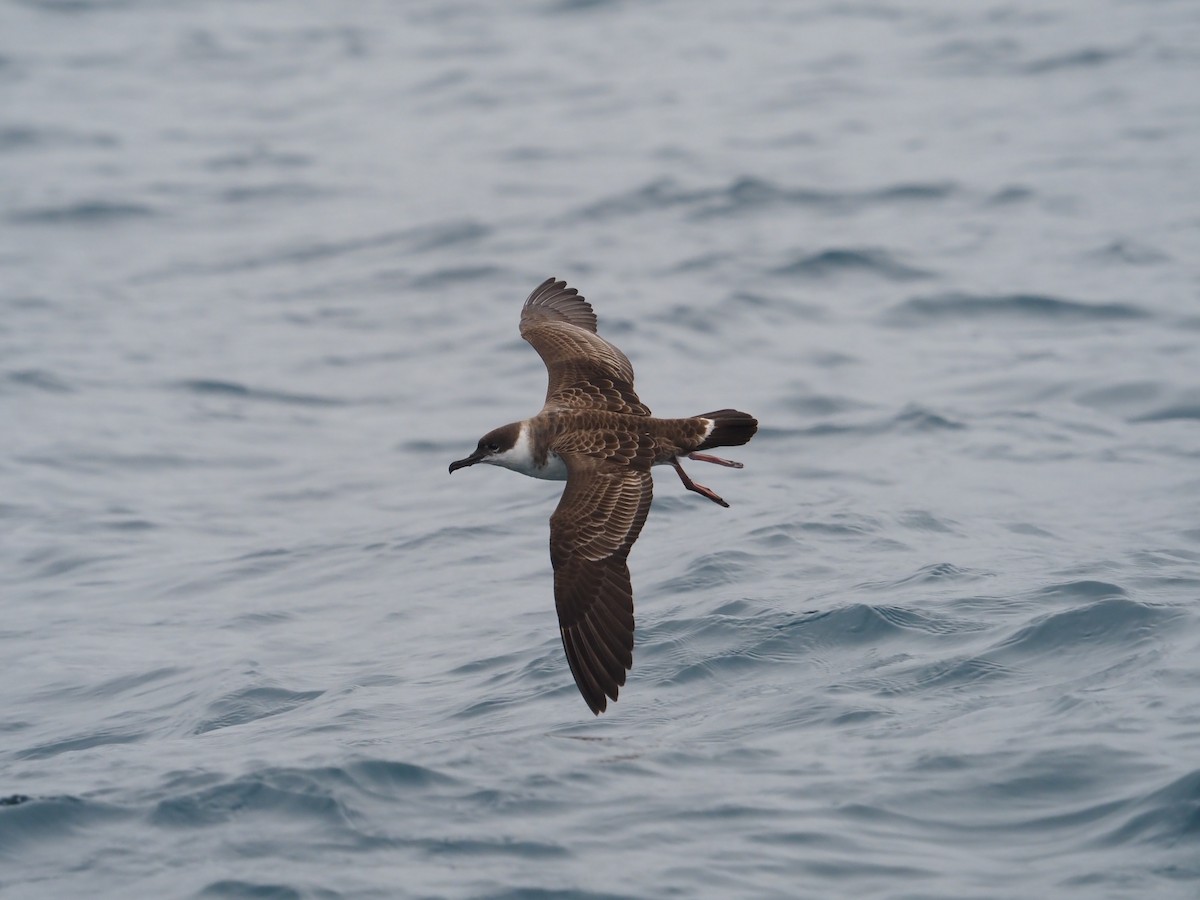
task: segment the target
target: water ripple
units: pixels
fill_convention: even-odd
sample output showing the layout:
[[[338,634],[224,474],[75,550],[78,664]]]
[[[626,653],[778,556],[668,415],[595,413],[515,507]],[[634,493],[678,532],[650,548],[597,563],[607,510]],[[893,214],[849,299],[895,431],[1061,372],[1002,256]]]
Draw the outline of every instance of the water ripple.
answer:
[[[1170,609],[1148,605],[1125,597],[1108,597],[1086,605],[1048,614],[1023,627],[996,647],[995,652],[1018,655],[1063,652],[1071,653],[1094,649],[1103,650],[1102,645],[1116,645],[1131,649],[1147,638],[1151,637],[1177,618],[1177,614]]]
[[[929,278],[933,273],[899,262],[886,251],[879,249],[862,249],[832,248],[815,253],[800,256],[792,262],[772,271],[774,275],[808,278],[828,278],[840,275],[866,274],[896,281],[906,281]]]
[[[1171,844],[1183,841],[1193,844],[1200,844],[1200,770],[1193,770],[1159,789],[1128,803],[1120,812],[1119,816],[1123,821],[1097,840],[1098,846],[1110,848],[1125,844],[1148,846]],[[1200,866],[1194,865],[1192,875],[1200,875]]]
[[[31,369],[8,372],[3,375],[4,381],[21,388],[28,388],[53,393],[69,393],[74,389],[65,381],[53,373],[42,370]]]
[[[636,215],[678,207],[687,208],[691,216],[698,219],[722,218],[777,206],[817,207],[846,212],[872,207],[945,200],[958,192],[958,186],[950,182],[902,183],[858,191],[835,191],[823,189],[786,187],[757,177],[741,177],[722,187],[686,188],[670,177],[657,179],[631,191],[622,191],[585,207],[576,214],[591,219]]]
[[[206,718],[195,726],[193,733],[202,734],[220,729],[244,724],[288,712],[323,695],[325,691],[291,691],[280,688],[266,687],[248,687],[236,691],[209,704]]]
[[[99,226],[124,221],[150,218],[160,215],[155,208],[145,204],[118,201],[90,200],[59,206],[33,207],[8,212],[7,219],[16,224],[37,226],[64,225]]]
[[[1120,303],[1094,304],[1037,294],[977,295],[962,293],[948,293],[910,299],[889,310],[884,319],[890,324],[909,326],[965,319],[1006,319],[1036,321],[1075,322],[1095,321],[1100,322],[1143,319],[1150,314],[1135,305]]]
[[[336,406],[345,405],[345,401],[335,398],[317,395],[296,393],[280,390],[250,387],[240,383],[216,379],[198,378],[181,380],[167,385],[172,389],[204,396],[215,396],[234,397],[247,400],[305,406]]]

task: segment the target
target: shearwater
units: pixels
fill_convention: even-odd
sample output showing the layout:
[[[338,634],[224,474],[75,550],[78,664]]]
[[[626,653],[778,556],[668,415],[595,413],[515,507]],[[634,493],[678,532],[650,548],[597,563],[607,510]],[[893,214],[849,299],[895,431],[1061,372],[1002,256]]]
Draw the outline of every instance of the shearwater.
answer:
[[[652,501],[652,465],[671,464],[686,487],[727,508],[728,504],[709,488],[693,481],[680,466],[679,456],[741,469],[742,464],[699,452],[711,448],[746,444],[757,431],[758,420],[746,413],[727,408],[686,418],[654,418],[633,390],[634,372],[625,354],[597,334],[597,320],[590,304],[563,281],[549,278],[530,294],[521,310],[520,335],[535,348],[548,369],[549,383],[544,406],[536,416],[496,428],[483,436],[472,454],[449,465],[449,472],[479,463],[497,465],[537,478],[568,482],[550,522],[550,553],[554,574],[554,591],[563,646],[578,689],[594,715],[604,712],[610,697],[614,702],[632,664],[634,625],[633,596],[627,557],[643,526]]]

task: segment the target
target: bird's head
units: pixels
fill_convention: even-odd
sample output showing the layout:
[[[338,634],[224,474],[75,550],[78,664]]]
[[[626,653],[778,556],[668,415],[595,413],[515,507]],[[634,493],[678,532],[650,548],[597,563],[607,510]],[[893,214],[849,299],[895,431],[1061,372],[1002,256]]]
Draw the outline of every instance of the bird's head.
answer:
[[[476,449],[466,458],[452,462],[449,466],[449,473],[479,463],[508,466],[513,456],[513,452],[521,435],[522,423],[516,422],[492,430],[479,439]]]

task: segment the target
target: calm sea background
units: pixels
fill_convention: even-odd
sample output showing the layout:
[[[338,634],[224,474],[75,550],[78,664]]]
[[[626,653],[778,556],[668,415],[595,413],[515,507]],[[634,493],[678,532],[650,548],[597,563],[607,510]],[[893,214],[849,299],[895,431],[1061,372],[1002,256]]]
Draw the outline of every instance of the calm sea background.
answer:
[[[7,0],[0,8],[0,888],[7,898],[1194,898],[1200,895],[1200,5],[1190,0],[708,2],[286,3],[281,0]],[[654,511],[630,559],[639,613],[634,669],[617,705],[596,720],[576,692],[560,646],[551,591],[547,520],[562,487],[489,468],[446,474],[486,430],[539,409],[545,369],[516,331],[523,297],[550,274],[577,286],[635,365],[641,397],[663,416],[738,406],[763,422],[738,471],[690,466],[733,505],[721,510],[659,470]]]

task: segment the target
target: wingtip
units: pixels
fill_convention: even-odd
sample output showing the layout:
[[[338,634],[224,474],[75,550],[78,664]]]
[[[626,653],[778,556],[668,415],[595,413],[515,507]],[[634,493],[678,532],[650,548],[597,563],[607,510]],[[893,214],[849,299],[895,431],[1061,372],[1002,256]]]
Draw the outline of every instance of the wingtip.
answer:
[[[597,331],[597,321],[591,306],[578,290],[568,286],[566,281],[552,276],[544,281],[529,294],[523,306],[522,322],[535,321],[540,318],[560,321],[581,327],[593,333]]]
[[[609,701],[616,702],[620,685],[616,684],[604,684],[600,676],[603,670],[589,658],[590,651],[580,635],[575,633],[574,629],[560,628],[560,632],[569,667],[581,697],[596,717],[606,711]]]
[[[616,698],[608,696],[602,687],[601,692],[597,698],[589,698],[585,696],[584,699],[594,715],[597,717],[606,712],[610,702],[616,703]],[[614,689],[613,693],[617,693]]]

